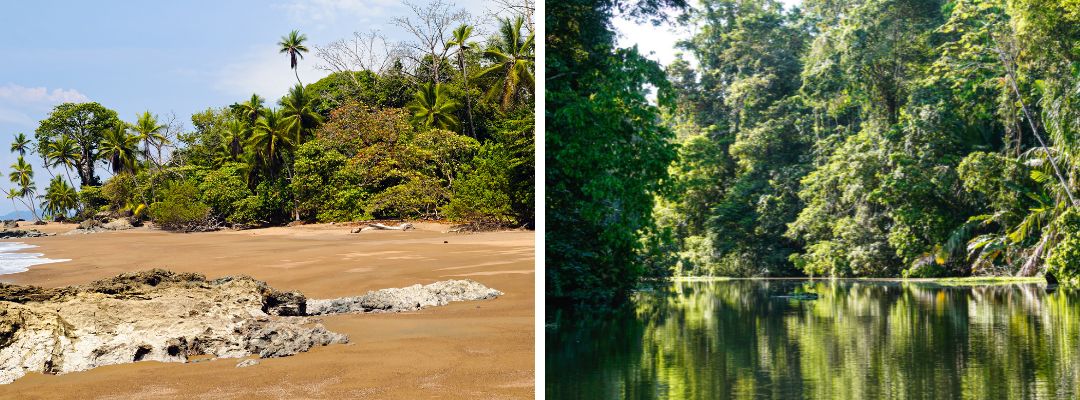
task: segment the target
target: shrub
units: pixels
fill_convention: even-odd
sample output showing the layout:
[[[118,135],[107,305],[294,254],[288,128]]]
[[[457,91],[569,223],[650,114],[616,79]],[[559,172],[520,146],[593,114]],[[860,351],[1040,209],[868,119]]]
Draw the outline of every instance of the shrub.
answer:
[[[101,187],[97,186],[88,186],[82,186],[78,194],[81,212],[81,217],[85,218],[90,216],[109,204],[109,201],[102,193]]]
[[[115,210],[125,209],[138,202],[135,198],[135,194],[137,185],[135,177],[128,173],[121,173],[110,178],[101,188],[101,193],[108,202],[109,205]]]
[[[244,172],[242,164],[236,163],[226,163],[220,168],[207,173],[199,185],[202,201],[211,207],[214,214],[220,218],[229,219],[236,210],[239,203],[252,195],[244,179]]]
[[[162,201],[154,202],[150,208],[150,216],[154,223],[162,229],[190,232],[208,230],[213,228],[210,216],[211,207],[199,200],[199,192],[195,184],[190,181],[183,181],[170,185],[161,191]]]
[[[509,157],[500,145],[485,145],[474,160],[474,167],[472,171],[454,182],[452,199],[446,208],[446,216],[451,219],[476,222],[509,223],[514,222],[510,196]]]

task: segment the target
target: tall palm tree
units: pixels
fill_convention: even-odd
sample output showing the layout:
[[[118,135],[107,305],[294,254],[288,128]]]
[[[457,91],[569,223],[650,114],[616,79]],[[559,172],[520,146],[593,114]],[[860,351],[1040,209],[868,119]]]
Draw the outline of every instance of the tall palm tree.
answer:
[[[315,110],[313,104],[313,99],[308,95],[303,86],[298,84],[292,88],[289,92],[279,103],[282,107],[281,114],[282,120],[285,124],[287,130],[292,136],[292,145],[297,146],[303,143],[305,139],[311,136],[316,128],[323,122],[322,118]]]
[[[157,117],[148,111],[143,111],[145,112],[137,116],[137,122],[131,127],[139,141],[143,142],[143,147],[142,156],[148,163],[151,161],[157,162],[157,160],[153,160],[150,150],[151,145],[158,143],[164,143],[167,139],[162,133],[167,126],[158,122]]]
[[[10,150],[13,153],[17,153],[21,156],[25,156],[26,153],[29,147],[30,141],[24,133],[17,133],[14,140],[11,145]]]
[[[301,34],[296,30],[292,30],[287,36],[283,36],[278,44],[280,47],[279,53],[285,53],[289,55],[290,61],[290,67],[294,70],[298,83],[302,85],[298,76],[297,68],[298,64],[298,60],[303,58],[303,54],[310,50],[302,43],[308,39],[305,34]]]
[[[532,91],[534,83],[534,34],[530,33],[522,38],[522,28],[524,21],[522,17],[517,17],[512,21],[508,18],[503,19],[500,28],[500,35],[484,53],[485,57],[491,60],[496,64],[478,73],[477,78],[490,79],[495,82],[486,95],[489,99],[497,95],[501,96],[501,107],[505,110],[514,104],[519,98],[518,94],[522,91]]]
[[[60,138],[49,143],[46,148],[46,163],[53,168],[58,166],[63,168],[70,184],[74,187],[74,183],[70,175],[70,170],[76,168],[80,155],[78,144],[74,139],[67,135],[62,135]]]
[[[31,211],[34,215],[36,219],[40,220],[33,200],[36,189],[33,179],[33,169],[31,165],[25,161],[24,157],[20,155],[15,163],[11,165],[12,172],[9,175],[9,180],[17,186],[17,194],[20,199]],[[28,198],[28,202],[23,200]]]
[[[99,154],[110,162],[112,174],[118,174],[124,172],[135,173],[136,169],[139,150],[137,149],[140,139],[138,136],[129,134],[127,124],[121,122],[112,129],[105,131],[102,140]]]
[[[466,58],[466,53],[473,48],[474,44],[469,42],[471,36],[473,31],[473,27],[466,24],[463,24],[453,31],[453,39],[447,43],[447,48],[457,46],[457,54],[458,62],[461,73],[461,77],[466,100],[467,115],[469,122],[469,135],[475,137],[475,129],[473,121],[471,102],[471,97],[468,86],[469,80],[465,64]]]
[[[450,99],[448,95],[441,84],[426,83],[415,93],[413,101],[408,104],[407,108],[412,114],[411,122],[430,128],[450,130],[456,130],[459,123],[458,119],[453,113],[460,108],[460,103]]]

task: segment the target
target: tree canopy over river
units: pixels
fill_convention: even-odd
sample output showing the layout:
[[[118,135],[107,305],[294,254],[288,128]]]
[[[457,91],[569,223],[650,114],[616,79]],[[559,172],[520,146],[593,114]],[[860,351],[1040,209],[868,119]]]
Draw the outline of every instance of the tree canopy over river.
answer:
[[[1050,275],[1067,284],[1080,284],[1080,216],[1077,212],[1080,164],[1080,1],[1068,0],[809,0],[787,10],[776,0],[702,0],[689,5],[680,0],[604,1],[576,0],[549,5],[547,17],[547,222],[547,293],[553,304],[605,304],[623,297],[643,277],[679,275],[738,276],[925,277],[984,275]],[[676,44],[683,54],[666,67],[645,59],[634,49],[617,49],[610,19],[621,11],[634,18],[682,24],[693,35]],[[654,102],[646,94],[651,87],[658,93]]]

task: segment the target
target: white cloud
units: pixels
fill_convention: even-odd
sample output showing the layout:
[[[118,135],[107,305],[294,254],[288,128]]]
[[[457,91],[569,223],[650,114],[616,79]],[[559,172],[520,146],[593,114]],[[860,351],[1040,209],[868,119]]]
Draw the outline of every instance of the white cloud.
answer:
[[[235,59],[220,67],[214,79],[214,85],[217,90],[241,100],[256,93],[273,103],[298,82],[289,64],[288,56],[280,54],[274,46],[259,46],[239,55]],[[302,82],[306,85],[325,77],[328,73],[315,67],[320,61],[311,53],[309,53],[299,62],[298,73]]]
[[[37,105],[42,104],[49,105],[67,102],[87,102],[89,98],[76,90],[70,89],[55,88],[51,90],[44,87],[26,87],[9,83],[0,87],[0,101],[10,104],[14,104]]]

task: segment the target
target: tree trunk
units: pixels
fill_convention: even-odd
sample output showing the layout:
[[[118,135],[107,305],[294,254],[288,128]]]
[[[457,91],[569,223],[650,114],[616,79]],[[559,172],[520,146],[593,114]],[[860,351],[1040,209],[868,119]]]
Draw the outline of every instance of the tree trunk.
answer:
[[[467,106],[467,114],[469,121],[469,135],[475,139],[476,136],[471,105],[471,96],[468,87],[468,79],[464,61],[464,56],[463,52],[459,51],[459,65],[462,71],[463,89],[464,87]]]
[[[1032,254],[1025,262],[1018,274],[1018,276],[1025,277],[1029,277],[1033,276],[1039,271],[1040,261],[1045,250],[1045,246],[1050,235],[1044,235],[1032,253]]]

